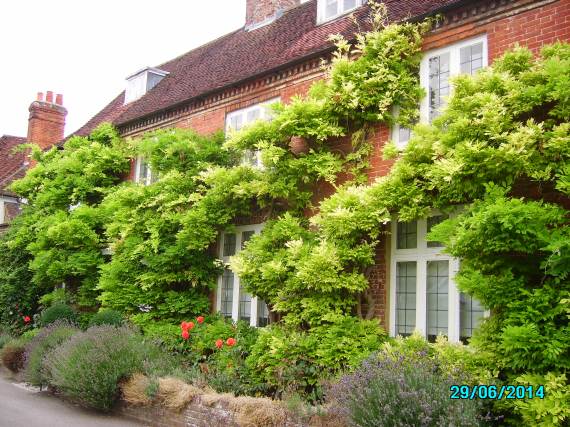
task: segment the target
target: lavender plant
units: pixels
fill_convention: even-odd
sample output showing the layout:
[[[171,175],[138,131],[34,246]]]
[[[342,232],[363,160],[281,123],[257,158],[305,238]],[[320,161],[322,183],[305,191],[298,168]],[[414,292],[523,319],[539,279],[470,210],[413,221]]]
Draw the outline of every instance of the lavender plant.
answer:
[[[50,377],[50,383],[65,395],[87,407],[91,407],[104,411],[109,411],[112,407],[119,392],[118,382],[137,371],[143,372],[149,354],[148,345],[143,342],[139,334],[127,327],[116,327],[105,325],[90,328],[84,332],[77,333],[62,345],[56,348],[46,356],[45,365]]]
[[[48,381],[43,368],[44,359],[48,352],[62,344],[79,331],[77,327],[64,320],[58,320],[41,329],[39,333],[30,341],[26,347],[24,359],[24,376],[26,381],[36,386],[41,386],[46,385]]]
[[[395,426],[477,426],[484,424],[480,412],[480,404],[474,400],[450,400],[450,385],[462,380],[459,374],[458,378],[440,372],[436,361],[427,357],[425,353],[421,351],[414,355],[380,353],[371,355],[355,372],[343,376],[327,390],[327,400],[331,403],[333,413],[343,418],[352,426],[364,427]]]

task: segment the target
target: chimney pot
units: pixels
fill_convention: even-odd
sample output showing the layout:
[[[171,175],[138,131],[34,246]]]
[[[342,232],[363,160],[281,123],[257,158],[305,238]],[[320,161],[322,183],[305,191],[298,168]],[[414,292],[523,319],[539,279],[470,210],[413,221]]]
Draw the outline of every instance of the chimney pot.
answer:
[[[47,149],[62,140],[64,136],[65,119],[68,111],[61,105],[63,100],[61,94],[57,94],[56,101],[57,105],[53,103],[54,95],[52,91],[47,91],[44,103],[43,93],[39,92],[36,101],[32,102],[29,108],[28,131],[27,142],[36,144],[43,150]]]
[[[62,94],[58,94],[56,95],[56,99],[55,103],[58,105],[63,105],[63,96]]]

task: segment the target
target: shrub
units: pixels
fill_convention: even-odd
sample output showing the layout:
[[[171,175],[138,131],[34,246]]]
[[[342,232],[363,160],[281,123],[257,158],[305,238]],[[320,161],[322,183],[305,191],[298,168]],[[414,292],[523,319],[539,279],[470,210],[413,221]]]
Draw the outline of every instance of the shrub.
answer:
[[[46,326],[58,320],[66,320],[73,323],[77,320],[76,312],[69,306],[65,304],[58,303],[48,308],[43,311],[40,316],[39,323],[42,326]]]
[[[318,400],[322,397],[320,381],[343,370],[355,367],[372,352],[380,348],[385,339],[385,334],[376,321],[368,321],[346,316],[331,317],[331,323],[303,332],[280,326],[273,326],[262,331],[247,360],[253,375],[259,380],[268,384],[276,395],[296,392],[311,400]]]
[[[267,386],[252,374],[249,368],[246,364],[246,360],[258,338],[259,330],[250,326],[246,322],[238,321],[236,325],[234,334],[235,344],[231,346],[226,344],[227,340],[224,340],[224,345],[212,353],[207,360],[207,370],[205,373],[204,378],[208,385],[218,392],[223,393],[232,393],[236,395],[257,395],[267,393]]]
[[[92,316],[89,322],[89,327],[102,325],[121,326],[123,325],[124,321],[123,317],[121,313],[115,310],[109,309],[103,309],[97,313]]]
[[[6,333],[0,333],[0,351],[4,346],[5,344],[12,340],[12,336]]]
[[[439,336],[435,343],[430,343],[417,331],[410,336],[405,338],[399,337],[383,344],[382,351],[392,356],[403,355],[408,358],[416,357],[420,354],[433,360],[443,373],[453,376],[461,375],[463,384],[491,384],[493,376],[489,368],[490,364],[485,354],[461,343],[450,343],[445,336]]]
[[[140,335],[128,327],[114,327],[105,325],[90,328],[84,332],[77,333],[62,345],[49,353],[46,358],[46,367],[49,372],[51,384],[61,391],[66,396],[77,401],[83,405],[104,411],[109,411],[112,407],[118,394],[118,382],[136,372],[143,372],[149,357],[157,357],[160,353],[157,349],[153,349],[151,345],[143,342]]]
[[[19,372],[23,368],[25,359],[25,351],[26,345],[34,336],[35,332],[29,331],[30,333],[22,335],[20,337],[7,342],[3,347],[1,351],[1,358],[3,365],[11,371],[15,373]]]
[[[44,370],[44,358],[48,352],[65,342],[72,336],[80,330],[66,321],[58,320],[44,328],[27,344],[25,352],[25,371],[24,373],[26,381],[35,386],[42,386],[47,384],[48,380],[45,375]]]
[[[544,398],[540,399],[536,398],[531,399],[517,400],[514,401],[515,412],[520,415],[526,425],[551,426],[562,426],[567,425],[570,418],[570,386],[568,383],[566,374],[558,374],[550,372],[545,375],[535,375],[529,374],[520,376],[516,380],[517,383],[527,386],[532,385],[536,393],[538,385],[544,385]]]
[[[425,353],[421,352],[414,356],[400,354],[395,357],[386,353],[373,354],[353,373],[345,375],[327,391],[328,399],[332,405],[332,411],[349,421],[351,425],[362,427],[391,426],[407,426],[411,425],[424,426],[475,426],[481,424],[482,418],[479,414],[480,402],[472,400],[450,400],[450,385],[456,383],[456,378],[441,373],[433,359],[426,357]]]

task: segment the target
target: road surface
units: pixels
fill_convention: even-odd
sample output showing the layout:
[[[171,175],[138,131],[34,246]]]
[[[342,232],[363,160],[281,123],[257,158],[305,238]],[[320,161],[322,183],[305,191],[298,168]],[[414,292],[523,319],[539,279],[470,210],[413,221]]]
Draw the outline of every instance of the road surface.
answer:
[[[21,384],[14,384],[0,372],[0,427],[141,427],[142,425],[120,417],[102,414],[84,409],[64,401],[47,393],[28,388]]]

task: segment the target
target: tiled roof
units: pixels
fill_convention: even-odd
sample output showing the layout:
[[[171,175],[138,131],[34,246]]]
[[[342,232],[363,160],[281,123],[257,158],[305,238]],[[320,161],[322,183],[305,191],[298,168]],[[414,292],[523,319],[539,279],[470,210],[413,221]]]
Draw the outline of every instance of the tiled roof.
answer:
[[[286,11],[279,19],[270,24],[249,32],[243,28],[228,34],[193,50],[157,67],[170,73],[159,84],[140,99],[124,106],[122,104],[123,94],[120,95],[77,132],[86,134],[102,121],[111,121],[117,125],[124,124],[234,84],[247,79],[267,73],[332,49],[332,44],[328,39],[330,34],[341,34],[351,39],[358,29],[350,15],[320,25],[316,25],[316,8],[317,0],[313,0]],[[398,21],[425,15],[467,0],[385,0],[390,21]],[[366,28],[367,6],[356,10],[354,14],[360,24],[360,29]]]
[[[72,135],[85,136],[89,135],[100,123],[106,122],[110,122],[114,123],[117,118],[129,105],[124,105],[124,92],[122,92],[102,110],[93,117]]]
[[[13,153],[13,149],[17,146],[26,142],[26,138],[6,135],[0,137],[0,195],[14,195],[7,188],[11,182],[24,176],[26,171],[26,167],[24,164],[25,158],[25,154],[22,152]]]

